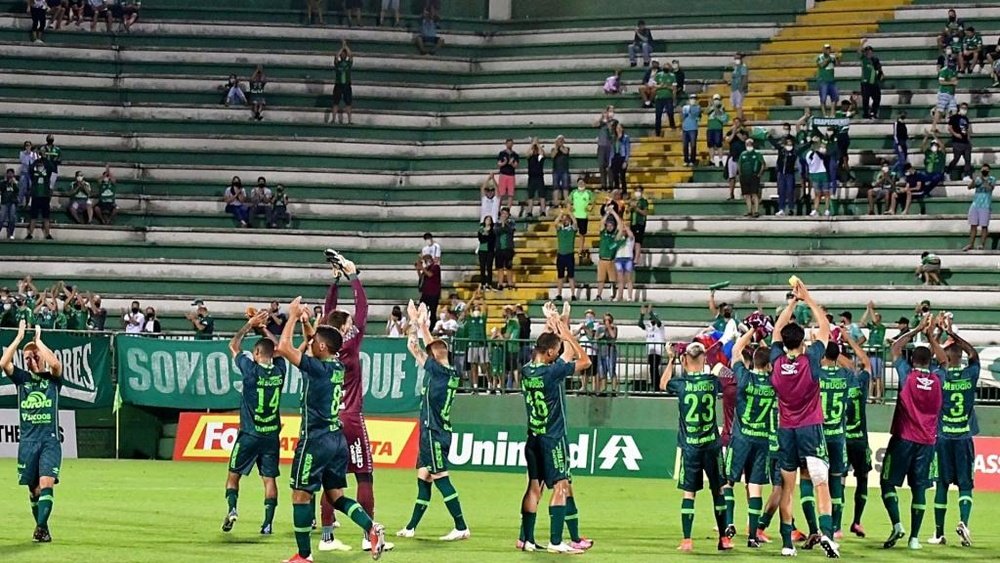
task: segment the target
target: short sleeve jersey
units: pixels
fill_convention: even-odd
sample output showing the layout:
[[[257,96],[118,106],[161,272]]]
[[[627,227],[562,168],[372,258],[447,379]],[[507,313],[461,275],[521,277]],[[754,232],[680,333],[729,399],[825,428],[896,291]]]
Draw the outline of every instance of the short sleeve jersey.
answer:
[[[281,429],[280,408],[281,392],[285,382],[286,364],[284,358],[275,358],[272,365],[263,365],[252,360],[248,353],[240,353],[235,360],[236,365],[242,375],[243,390],[240,411],[240,428],[242,432],[258,436],[277,437]]]
[[[635,226],[640,225],[645,227],[647,220],[647,216],[640,213],[634,210],[631,214],[630,221],[630,225]],[[648,211],[649,207],[649,203],[647,199],[643,197],[636,200],[635,203],[635,208],[638,210]]]
[[[528,425],[528,436],[539,436],[556,439],[564,439],[567,431],[566,421],[565,380],[575,373],[575,362],[567,362],[560,358],[550,364],[532,362],[524,365],[521,370],[521,387],[525,402]]]
[[[102,180],[99,186],[98,201],[102,204],[115,204],[116,198],[115,183],[106,180]]]
[[[846,440],[861,440],[867,442],[868,437],[867,428],[866,406],[868,398],[871,376],[869,372],[862,370],[852,377],[850,386],[848,390],[845,429]]]
[[[303,377],[300,414],[302,418],[300,436],[323,434],[340,430],[339,408],[342,399],[345,374],[345,366],[335,359],[320,360],[311,356],[303,355],[298,366]]]
[[[944,67],[938,72],[939,86],[939,93],[951,94],[954,95],[956,87],[954,84],[944,84],[940,81],[950,81],[956,77],[957,75],[956,71],[950,67]]]
[[[486,340],[486,334],[487,316],[484,314],[480,314],[479,316],[471,315],[466,319],[466,324],[470,340],[474,342],[484,343]]]
[[[48,440],[59,440],[59,394],[62,384],[61,379],[53,377],[47,372],[35,374],[15,366],[9,378],[17,388],[20,425],[20,442],[34,442]]]
[[[943,404],[939,426],[939,437],[943,439],[966,439],[978,435],[979,429],[974,407],[977,386],[980,373],[980,363],[976,361],[963,368],[949,368],[942,379]]]
[[[345,85],[351,84],[351,71],[353,67],[353,58],[349,58],[345,59],[338,59],[335,63],[334,67],[335,73],[335,80],[336,84]]]
[[[424,366],[425,374],[423,387],[420,419],[423,426],[431,430],[446,432],[452,432],[451,412],[456,392],[460,383],[460,378],[453,367],[443,365],[429,357],[426,361]]]
[[[721,445],[721,439],[718,429],[716,411],[717,396],[723,390],[720,381],[710,373],[695,373],[669,379],[667,390],[676,394],[679,402],[679,432],[678,443],[682,449],[703,449]]]
[[[210,340],[213,338],[214,330],[214,319],[208,315],[203,316],[199,316],[198,319],[204,326],[204,328],[196,331],[195,339],[202,340]]]
[[[819,376],[820,367],[819,362],[826,350],[822,342],[814,342],[806,350],[805,354],[791,357],[786,354],[781,343],[774,343],[771,348],[772,376],[771,380],[778,398],[779,418],[779,428],[790,429],[822,424],[824,420],[820,397]]]
[[[9,181],[5,180],[0,183],[0,205],[7,205],[16,203],[17,201],[19,189],[17,180],[11,180]]]
[[[836,62],[834,58],[823,53],[817,56],[817,69],[816,81],[823,83],[832,83],[835,79],[835,72]]]
[[[593,200],[593,193],[588,189],[577,189],[572,192],[571,195],[573,214],[576,219],[588,219],[588,208],[591,204]]]
[[[750,369],[741,361],[737,361],[734,365],[737,383],[736,417],[735,432],[756,442],[767,442],[771,433],[771,424],[772,412],[776,407],[776,401],[775,390],[771,383],[769,373]]]
[[[851,386],[852,371],[834,365],[821,367],[819,381],[822,406],[824,417],[824,435],[828,438],[843,438],[846,431],[846,412],[848,405],[848,397]]]
[[[562,255],[570,255],[574,254],[575,250],[576,227],[571,224],[558,227],[556,232],[557,238],[557,254]]]
[[[516,171],[514,164],[519,162],[519,154],[513,150],[509,151],[505,150],[498,153],[499,174],[506,176],[514,176]]]

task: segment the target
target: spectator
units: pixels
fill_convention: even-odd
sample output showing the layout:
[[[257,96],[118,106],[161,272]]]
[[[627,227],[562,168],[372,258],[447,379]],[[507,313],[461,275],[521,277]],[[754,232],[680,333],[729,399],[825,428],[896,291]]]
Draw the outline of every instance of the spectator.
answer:
[[[924,250],[921,255],[921,264],[916,268],[915,273],[916,277],[922,281],[924,285],[941,285],[940,273],[941,269],[941,261],[940,257],[933,253]]]
[[[115,0],[114,4],[110,7],[112,17],[120,21],[125,32],[128,33],[139,18],[139,12],[141,5],[141,0]]]
[[[249,227],[249,210],[246,204],[247,197],[242,185],[241,180],[238,176],[234,176],[229,187],[224,192],[225,212],[232,214],[233,218],[242,227]]]
[[[41,220],[44,235],[47,240],[53,239],[50,232],[51,199],[53,191],[49,178],[50,174],[45,165],[45,161],[40,158],[34,162],[34,171],[32,175],[32,186],[28,230],[25,240],[32,240],[36,220]]]
[[[381,0],[381,8],[378,19],[377,25],[381,27],[386,20],[386,13],[392,10],[394,17],[394,26],[398,28],[401,24],[400,13],[400,0]]]
[[[729,117],[724,108],[719,94],[714,94],[708,110],[707,121],[707,144],[709,151],[709,155],[713,166],[723,166],[723,130],[729,121]]]
[[[91,199],[91,191],[90,184],[84,180],[83,173],[77,170],[74,181],[66,195],[70,198],[67,207],[67,212],[74,221],[78,224],[89,224],[93,219],[93,207]]]
[[[618,69],[614,71],[614,73],[606,78],[603,87],[603,92],[608,95],[618,95],[625,92],[625,88],[622,82],[622,70]]]
[[[438,20],[440,16],[441,4],[440,0],[425,0],[424,10],[426,10],[434,20]]]
[[[102,174],[101,180],[97,192],[97,203],[93,209],[95,217],[104,225],[110,225],[114,220],[117,214],[118,207],[116,203],[116,185],[114,176],[108,164]]]
[[[453,346],[453,339],[458,331],[459,327],[455,311],[447,307],[440,312],[431,332],[433,336],[440,338]]]
[[[509,208],[503,207],[500,212],[500,219],[496,229],[496,269],[498,273],[498,290],[509,289],[516,289],[513,272],[514,248],[514,238],[516,227],[515,222],[511,217]]]
[[[324,0],[306,0],[306,25],[312,25],[314,18],[320,26],[325,25],[323,18],[325,9]]]
[[[500,200],[496,193],[497,184],[494,171],[492,171],[480,187],[481,200],[480,215],[480,223],[488,216],[495,222],[499,218]]]
[[[613,190],[601,207],[600,212],[601,216],[605,217],[616,213],[620,218],[624,213],[626,204],[624,200],[621,190]]]
[[[616,343],[618,336],[618,328],[611,313],[605,313],[603,317],[603,323],[596,328],[596,337],[598,344],[598,354],[599,366],[596,392],[600,395],[606,392],[607,383],[611,381],[613,395],[619,393],[619,380],[617,374],[617,368],[618,352]]]
[[[522,305],[518,304],[515,308],[515,314],[518,325],[518,330],[517,337],[520,343],[520,355],[519,366],[530,363],[532,360],[534,344],[531,340],[531,321]],[[515,388],[519,387],[519,381],[515,375]]]
[[[577,226],[577,230],[581,245],[581,255],[580,260],[582,265],[587,255],[587,251],[585,247],[585,239],[588,232],[588,227],[589,215],[593,206],[594,196],[593,192],[589,190],[584,179],[580,176],[577,183],[577,189],[572,192],[570,200],[574,222]]]
[[[353,100],[352,79],[351,75],[354,61],[352,52],[347,43],[344,38],[334,64],[335,80],[333,94],[333,102],[332,113],[337,124],[343,124],[343,115],[346,110],[348,124],[352,124],[352,104]],[[340,106],[342,100],[345,107]]]
[[[610,158],[611,180],[611,187],[616,190],[627,190],[627,172],[628,164],[631,154],[631,141],[629,136],[625,131],[620,121],[616,126]]]
[[[282,184],[277,184],[272,206],[271,221],[271,228],[289,228],[291,218],[288,209],[289,200],[285,188]]]
[[[518,380],[518,375],[520,348],[517,338],[520,331],[520,325],[517,319],[515,307],[507,304],[503,309],[504,323],[501,338],[504,342],[503,347],[504,352],[501,370],[494,387],[496,393],[502,393],[506,385],[506,381]]]
[[[950,68],[956,72],[959,68],[959,56],[961,53],[961,46],[959,45],[955,50],[950,46],[944,49],[937,59],[937,71],[939,72],[944,68]]]
[[[440,300],[442,287],[441,273],[441,269],[439,264],[435,262],[432,256],[428,254],[423,254],[421,258],[416,264],[416,266],[419,277],[418,287],[421,295],[420,302],[427,305],[429,318],[437,318],[437,311]]]
[[[638,89],[642,103],[644,108],[649,108],[653,107],[653,101],[656,91],[656,75],[659,70],[659,61],[653,60],[650,67],[646,69]]]
[[[87,330],[90,314],[83,295],[81,295],[74,291],[72,297],[67,299],[65,308],[68,321],[65,329],[70,330],[79,330],[77,331]]]
[[[363,5],[363,0],[344,0],[344,6],[347,17],[347,22],[349,27],[354,26],[359,27],[362,25],[361,16]]]
[[[860,321],[868,330],[867,339],[858,344],[866,344],[872,364],[872,378],[870,390],[870,398],[873,403],[880,400],[884,391],[884,363],[882,357],[884,349],[886,328],[882,321],[882,315],[875,310],[874,302],[869,301],[865,312]]]
[[[745,97],[748,92],[748,80],[749,74],[748,67],[744,63],[742,54],[738,53],[734,57],[732,70],[730,76],[726,82],[730,85],[731,97],[731,103],[736,113],[740,120],[744,119],[743,106]]]
[[[420,23],[419,30],[414,39],[415,44],[422,55],[432,55],[445,43],[438,35],[438,26],[436,21],[432,16],[430,11],[425,10]]]
[[[923,181],[924,182],[923,191],[924,196],[929,195],[934,188],[944,182],[945,178],[945,157],[944,153],[941,149],[941,143],[935,135],[932,139],[925,135],[921,145],[921,149],[924,153],[924,165],[925,169]]]
[[[61,28],[64,14],[65,16],[66,7],[64,7],[62,0],[48,0],[48,10],[47,14],[50,19],[48,23],[48,27],[53,28],[57,30]]]
[[[959,81],[956,70],[949,65],[940,69],[938,75],[938,83],[939,85],[935,110],[932,123],[932,129],[936,130],[939,122],[942,116],[950,116],[954,114],[957,108],[955,93]]]
[[[287,315],[281,312],[279,302],[275,300],[270,303],[268,312],[268,316],[265,327],[265,330],[276,337],[280,335],[284,326],[288,319]]]
[[[823,143],[821,138],[817,138],[813,148],[806,154],[806,161],[808,166],[810,183],[813,188],[815,200],[813,206],[810,216],[816,216],[818,215],[821,204],[825,202],[825,207],[824,216],[829,216],[830,212],[830,197],[831,193],[826,164],[826,160],[827,146]]]
[[[662,358],[666,345],[666,338],[664,329],[661,321],[655,313],[651,304],[647,303],[640,308],[639,327],[645,331],[647,347],[647,379],[637,382],[637,391],[654,391],[662,371]]]
[[[818,55],[816,60],[817,72],[816,79],[818,84],[820,103],[824,117],[833,117],[839,97],[835,79],[835,69],[838,62],[838,56],[834,53],[832,53],[830,44],[825,44],[822,53]],[[826,104],[829,100],[829,106]]]
[[[729,195],[728,200],[735,200],[735,185],[739,170],[739,158],[746,149],[746,144],[749,138],[749,133],[743,126],[742,118],[737,117],[733,120],[733,124],[724,138],[729,145],[729,154],[726,165],[727,178],[729,186]]]
[[[19,154],[19,165],[18,176],[19,180],[18,205],[23,207],[27,205],[30,190],[32,182],[33,166],[39,155],[34,149],[30,141],[25,141],[22,150]]]
[[[440,264],[442,255],[441,246],[435,242],[432,233],[427,232],[423,234],[423,238],[425,245],[421,250],[421,256],[429,256],[433,259],[435,263]]]
[[[136,334],[144,332],[146,318],[141,310],[139,301],[132,301],[130,309],[123,311],[122,326],[126,334]]]
[[[796,167],[798,163],[798,156],[795,151],[794,137],[786,137],[783,141],[782,148],[779,150],[775,168],[778,192],[778,210],[774,215],[783,216],[792,214],[795,201],[796,181]]]
[[[846,344],[846,335],[857,342],[863,342],[865,337],[858,324],[853,322],[853,314],[849,311],[843,311],[840,315],[840,325],[842,329],[841,334],[841,345]]]
[[[6,177],[0,185],[0,229],[6,226],[8,239],[13,240],[17,219],[17,205],[19,188],[15,177],[13,168],[6,169]]]
[[[687,103],[682,108],[683,153],[685,166],[692,167],[697,166],[697,145],[698,129],[700,124],[701,108],[696,99],[696,97],[693,93],[689,98]]]
[[[86,303],[89,314],[89,320],[87,326],[88,330],[101,331],[105,330],[105,326],[107,317],[107,310],[102,307],[102,300],[100,296],[90,293]]]
[[[868,215],[875,215],[877,202],[886,202],[885,214],[894,214],[896,199],[896,188],[899,183],[899,178],[890,168],[887,161],[883,160],[881,163],[881,168],[874,178],[867,195],[868,205]]]
[[[13,320],[15,325],[18,325],[23,320],[27,327],[34,327],[36,323],[33,308],[29,306],[25,297],[23,294],[18,294],[14,300],[14,316]]]
[[[762,154],[754,149],[754,139],[747,139],[746,144],[746,150],[740,155],[738,163],[741,193],[745,199],[747,210],[746,217],[759,218],[759,208],[761,193],[761,178],[764,168],[764,160]]]
[[[563,300],[563,290],[564,280],[569,286],[571,301],[576,301],[575,266],[575,241],[578,229],[572,214],[563,211],[555,220],[557,242],[556,251],[557,286],[557,300]]]
[[[983,62],[982,54],[983,46],[983,41],[981,36],[972,25],[965,29],[964,37],[962,43],[962,55],[960,61],[961,71],[967,74],[972,74],[974,69],[977,64],[982,66]]]
[[[641,257],[641,246],[644,241],[645,229],[648,216],[651,210],[651,204],[644,196],[644,189],[642,185],[638,185],[633,194],[634,198],[629,200],[626,206],[630,213],[629,225],[635,239],[634,251],[633,255],[635,266],[638,267]]]
[[[195,340],[212,340],[214,332],[214,320],[209,313],[208,309],[202,300],[195,300],[191,305],[196,307],[196,311],[188,313],[185,317],[192,325],[195,331]]]
[[[570,189],[570,148],[565,143],[565,139],[563,135],[556,136],[553,148],[551,150],[550,157],[552,161],[552,178],[553,196],[552,198],[553,206],[558,206],[560,202],[568,200]]]
[[[481,292],[477,292],[472,298],[469,315],[466,321],[466,325],[468,341],[467,362],[470,368],[470,375],[471,385],[474,393],[478,391],[480,375],[489,378],[490,368],[490,360],[486,335],[486,328],[488,324],[487,315]]]
[[[902,184],[897,184],[895,193],[897,205],[892,208],[898,207],[898,202],[900,197],[906,196],[906,203],[901,215],[908,215],[911,203],[914,198],[922,198],[929,194],[925,189],[927,175],[922,173],[917,173],[911,164],[907,163],[904,168],[904,174],[902,178]]]
[[[403,317],[401,309],[398,305],[393,307],[386,325],[385,336],[395,338],[400,338],[406,336],[407,326],[407,322]]]
[[[962,251],[974,250],[975,246],[975,241],[978,227],[980,231],[980,249],[985,250],[992,205],[992,193],[996,184],[996,178],[989,174],[991,170],[989,164],[984,163],[981,168],[981,176],[969,181],[968,189],[975,191],[968,215],[970,230],[969,242]]]
[[[142,333],[149,334],[161,334],[161,324],[153,307],[147,307],[145,314],[145,321],[142,329]]]
[[[656,88],[655,99],[656,103],[655,112],[655,134],[658,138],[662,136],[662,116],[665,111],[667,113],[668,121],[671,129],[676,129],[674,114],[674,106],[677,89],[676,78],[669,63],[664,63],[655,76],[656,84]]]
[[[680,100],[688,99],[685,90],[685,73],[681,68],[681,66],[678,60],[675,59],[671,61],[672,68],[675,78],[675,82],[677,87],[675,97],[675,99],[679,104]]]
[[[597,163],[599,171],[602,190],[606,190],[610,184],[608,174],[612,142],[614,135],[614,129],[617,122],[614,118],[614,106],[609,105],[597,120],[594,125],[598,129],[597,138]]]
[[[867,44],[867,39],[863,39],[859,52],[862,70],[861,79],[861,90],[863,117],[870,120],[874,120],[878,118],[881,102],[881,83],[884,77],[880,60],[874,54],[872,47]]]
[[[958,19],[954,9],[949,9],[946,25],[942,33],[938,37],[938,47],[942,50],[956,42],[961,42],[964,33],[965,25],[963,21]]]
[[[946,169],[950,175],[960,159],[964,159],[963,176],[963,182],[971,182],[972,167],[971,158],[972,154],[971,135],[971,125],[967,116],[968,110],[968,104],[963,102],[959,107],[958,113],[949,117],[949,130],[951,138],[952,159]]]
[[[493,268],[496,250],[496,232],[494,226],[494,221],[492,215],[487,215],[482,219],[478,233],[478,243],[477,254],[479,265],[480,284],[479,286],[480,290],[494,289],[493,280]]]
[[[261,64],[258,64],[249,81],[249,88],[252,119],[259,121],[263,118],[262,113],[266,103],[264,96],[264,91],[267,81]]]
[[[598,255],[597,280],[598,285],[595,300],[600,302],[606,281],[611,284],[611,299],[615,294],[616,275],[613,262],[619,246],[617,238],[617,225],[612,214],[604,216],[603,229],[600,234],[600,238]]]
[[[513,150],[513,140],[509,138],[505,140],[505,149],[499,152],[497,159],[497,163],[499,174],[499,196],[506,199],[505,207],[512,207],[515,195],[515,176],[516,170],[519,165],[519,154]]]
[[[253,227],[253,220],[259,215],[263,216],[265,221],[265,226],[270,226],[272,222],[272,208],[273,196],[271,191],[267,186],[266,178],[262,176],[258,178],[257,184],[251,191],[249,195],[249,206],[248,224]]]
[[[546,191],[544,174],[545,172],[545,163],[546,155],[543,147],[541,146],[537,139],[534,139],[530,148],[530,152],[528,164],[528,173],[527,200],[526,205],[522,205],[520,210],[519,217],[523,217],[525,213],[525,207],[527,207],[527,216],[532,218],[535,202],[539,201],[539,216],[543,217],[547,214],[546,205]]]
[[[223,98],[223,102],[227,107],[234,104],[241,105],[247,105],[247,99],[236,74],[231,74],[228,79],[226,84],[221,88],[225,93]]]
[[[82,25],[85,0],[68,0],[68,3],[66,7],[66,19],[67,27],[71,21],[78,27]]]
[[[39,154],[45,165],[48,176],[48,182],[51,190],[55,192],[59,171],[59,166],[61,163],[61,148],[54,144],[54,136],[50,133],[46,138],[46,144],[41,149]]]
[[[32,19],[31,34],[32,41],[37,44],[44,43],[43,38],[43,34],[46,27],[46,14],[48,9],[47,0],[29,0],[27,3],[27,12]]]
[[[87,4],[84,9],[84,16],[90,15],[91,19],[91,23],[90,32],[96,31],[97,23],[99,18],[104,21],[107,33],[112,33],[112,17],[108,6],[106,0],[87,0]]]
[[[634,278],[635,236],[620,216],[615,216],[619,226],[618,235],[616,241],[618,247],[615,254],[614,263],[618,280],[616,301],[635,301]]]
[[[629,63],[631,67],[635,67],[637,63],[637,56],[641,52],[643,60],[643,67],[649,67],[653,49],[653,37],[650,29],[647,28],[644,20],[639,20],[636,27],[633,40],[628,46]]]
[[[898,116],[894,124],[893,139],[893,144],[896,157],[896,162],[894,170],[898,176],[903,172],[905,166],[908,162],[908,144],[909,140],[908,129],[905,121],[907,116],[904,110]]]

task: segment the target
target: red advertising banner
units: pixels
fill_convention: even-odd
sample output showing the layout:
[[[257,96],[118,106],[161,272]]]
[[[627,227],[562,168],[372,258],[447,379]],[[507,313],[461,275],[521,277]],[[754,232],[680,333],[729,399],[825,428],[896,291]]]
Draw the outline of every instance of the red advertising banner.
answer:
[[[1000,438],[994,437],[975,437],[974,441],[976,454],[974,468],[975,487],[977,491],[1000,491]]]
[[[221,414],[181,413],[173,456],[173,460],[228,462],[239,431],[239,413]],[[416,462],[419,430],[417,419],[370,418],[366,422],[374,463],[378,467],[413,468]],[[298,440],[300,417],[295,415],[282,416],[283,425],[280,433],[281,463],[291,463]]]

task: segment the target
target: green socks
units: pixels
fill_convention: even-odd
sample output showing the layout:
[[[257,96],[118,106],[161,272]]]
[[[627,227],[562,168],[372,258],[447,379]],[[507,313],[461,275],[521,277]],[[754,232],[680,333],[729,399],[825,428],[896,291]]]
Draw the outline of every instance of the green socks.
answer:
[[[828,538],[832,538],[834,534],[833,525],[833,519],[831,514],[819,514],[819,528],[822,534],[828,537]]]
[[[726,514],[727,512],[725,496],[721,494],[713,494],[714,507],[716,523],[719,530],[720,538],[724,535],[726,526]]]
[[[312,523],[314,516],[314,509],[311,509],[311,503],[293,505],[293,525],[294,533],[299,555],[304,558],[308,558],[311,554],[311,547],[310,536],[312,529]]]
[[[809,529],[810,535],[818,533],[818,524],[816,516],[816,500],[814,494],[814,488],[811,481],[803,479],[800,483],[800,501]]]
[[[941,483],[937,483],[935,491],[934,505],[935,527],[935,537],[943,537],[945,534],[944,530],[946,517],[948,497],[947,499],[948,487]]]
[[[886,509],[890,519],[890,521],[894,526],[900,523],[899,509],[898,502],[898,498],[895,487],[886,481],[881,481],[881,488],[883,503]]]
[[[438,489],[445,499],[443,499],[450,514],[454,520],[456,530],[462,531],[468,529],[463,516],[460,502],[458,498],[458,494],[450,481],[450,477],[444,477],[434,481]],[[561,524],[560,526],[560,535],[561,533]]]
[[[911,514],[911,538],[918,538],[926,507],[926,489],[919,488],[912,489]]]
[[[763,501],[762,497],[750,497],[748,503],[748,513],[749,517],[748,530],[748,539],[756,539],[757,535],[757,530],[762,511]]]
[[[38,498],[38,514],[36,520],[37,525],[42,528],[48,528],[47,523],[52,511],[54,500],[52,488],[44,488],[40,490],[40,494]]]
[[[362,507],[355,500],[344,497],[340,497],[333,505],[335,509],[345,514],[366,533],[370,531],[373,525],[372,520]]]
[[[521,525],[520,538],[524,543],[536,544],[534,533],[537,514],[533,512],[528,512],[522,509],[521,518]]]
[[[683,498],[681,505],[681,515],[683,535],[684,539],[690,539],[692,535],[692,531],[694,518],[694,507],[695,503],[694,499]]]
[[[574,542],[580,542],[579,528],[578,511],[573,496],[567,496],[565,522],[570,538]]]
[[[769,512],[765,510],[760,516],[757,528],[760,530],[765,530],[768,528],[775,513],[773,512]]]
[[[237,506],[238,496],[238,489],[227,488],[225,494],[228,506],[228,510],[231,511],[236,510]]]
[[[566,507],[565,505],[553,506],[549,505],[550,525],[550,545],[558,545],[562,543],[563,528],[565,523]]]
[[[735,505],[734,492],[733,488],[728,486],[723,488],[723,493],[725,501],[725,507],[726,513],[725,520],[726,526],[732,525],[734,522],[734,515]]]
[[[843,512],[844,496],[844,484],[841,476],[837,475],[832,475],[830,481],[830,489],[832,508],[832,526],[833,532],[841,530]]]
[[[38,497],[33,495],[29,495],[29,501],[32,514],[34,519],[37,524],[38,516]]]
[[[780,525],[780,533],[782,541],[782,548],[794,548],[792,537],[793,526],[794,525],[782,522]]]
[[[959,497],[960,521],[968,525],[971,515],[972,505],[973,503],[972,490],[959,490]]]
[[[274,514],[278,503],[277,498],[264,498],[264,520],[262,524],[262,527],[270,526],[273,522]],[[311,521],[310,526],[311,528]]]
[[[428,507],[432,494],[432,483],[418,479],[418,488],[417,497],[410,520],[406,526],[407,529],[414,530],[416,529]]]
[[[867,500],[867,475],[857,476],[857,487],[854,494],[854,509],[853,524],[860,524]]]

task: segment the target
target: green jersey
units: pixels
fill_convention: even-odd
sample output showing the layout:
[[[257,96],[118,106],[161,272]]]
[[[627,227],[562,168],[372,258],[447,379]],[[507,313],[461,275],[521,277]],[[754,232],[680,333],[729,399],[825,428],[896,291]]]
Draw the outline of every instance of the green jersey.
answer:
[[[884,346],[885,341],[886,327],[880,323],[869,322],[866,327],[869,331],[869,335],[867,341],[866,340],[867,345],[880,351]]]
[[[861,57],[861,67],[862,71],[861,76],[861,83],[873,85],[878,83],[879,79],[879,69],[875,66],[876,59],[867,57],[863,55]]]
[[[15,313],[15,323],[18,324],[21,320],[25,321],[27,327],[31,327],[35,326],[35,316],[31,308],[26,306],[22,307],[19,307]]]
[[[939,439],[962,439],[971,438],[979,433],[978,422],[974,410],[974,406],[980,371],[980,362],[970,362],[966,368],[949,368],[946,373],[941,379],[942,384],[943,402],[938,431]]]
[[[817,66],[817,70],[816,81],[822,83],[833,83],[835,80],[835,74],[836,60],[831,56],[824,53],[817,56],[816,62]]]
[[[214,330],[214,319],[209,315],[200,315],[196,318],[203,326],[205,328],[196,329],[195,340],[210,340],[213,338]]]
[[[0,205],[16,204],[19,193],[19,187],[16,179],[6,180],[0,182]]]
[[[820,395],[824,417],[823,431],[826,438],[844,437],[845,431],[847,400],[853,374],[849,370],[835,366],[822,366],[819,379]]]
[[[954,95],[956,87],[954,84],[945,84],[941,81],[949,81],[956,78],[957,74],[955,70],[949,67],[945,66],[938,72],[939,86],[939,93],[942,93]]]
[[[346,59],[338,59],[335,63],[334,67],[335,73],[335,84],[346,85],[351,84],[351,72],[353,65],[353,58]]]
[[[673,88],[676,84],[676,75],[672,72],[661,70],[655,75],[656,88],[655,99],[666,99],[674,97]]]
[[[116,188],[114,183],[107,180],[102,180],[99,187],[98,199],[99,203],[109,205],[114,205],[116,201]]]
[[[69,330],[86,330],[89,317],[88,309],[80,307],[82,308],[67,308],[65,312],[67,319],[66,326],[65,328]]]
[[[712,373],[700,373],[688,374],[668,380],[667,390],[677,395],[679,402],[679,430],[678,443],[682,449],[697,449],[721,446],[721,439],[718,429],[716,410],[717,397],[722,390],[721,383]]]
[[[587,188],[574,190],[571,194],[571,200],[574,217],[579,220],[588,218],[588,210],[593,201],[594,194]]]
[[[472,341],[481,344],[485,343],[487,338],[486,337],[487,315],[481,313],[479,316],[471,315],[466,319],[466,325],[468,333],[468,338]]]
[[[52,190],[49,181],[49,173],[43,168],[35,167],[31,173],[31,182],[32,196],[37,197],[52,197]]]
[[[852,377],[848,391],[845,430],[846,440],[859,440],[867,442],[868,438],[867,429],[866,406],[868,399],[871,376],[867,371],[862,370]]]
[[[432,358],[428,358],[424,365],[425,373],[420,416],[421,422],[427,429],[445,432],[452,432],[452,425],[450,416],[456,392],[460,384],[460,378],[455,369],[449,366],[444,366]]]
[[[929,150],[925,152],[925,157],[924,164],[926,172],[930,174],[943,173],[944,171],[944,163],[945,157],[943,152]]]
[[[981,48],[983,43],[982,36],[977,32],[972,35],[971,37],[967,36],[963,39],[963,49],[971,51]]]
[[[248,353],[241,353],[234,361],[242,376],[242,395],[240,411],[240,431],[248,434],[267,437],[278,437],[281,427],[279,406],[286,375],[286,364],[284,358],[275,358],[273,365],[263,365],[252,360]]]
[[[56,316],[53,328],[59,330],[64,330],[68,329],[69,321],[69,316],[64,312],[59,312]]]
[[[61,378],[54,377],[49,373],[32,373],[15,366],[9,378],[17,388],[20,423],[20,442],[34,442],[50,440],[60,441],[59,422],[59,394],[62,384]]]
[[[707,130],[722,130],[729,121],[729,116],[723,108],[720,101],[719,106],[715,106],[708,112],[707,126]]]
[[[633,210],[630,217],[630,226],[645,226],[647,221],[647,216]],[[650,205],[647,199],[642,197],[635,201],[635,210],[642,210],[648,212]]]
[[[509,318],[506,322],[503,330],[503,334],[507,342],[506,347],[508,353],[513,354],[517,354],[520,347],[520,343],[516,341],[520,331],[520,325],[516,316]]]
[[[559,226],[556,233],[557,237],[557,254],[562,255],[573,255],[575,252],[575,242],[577,230],[573,224]]]
[[[36,317],[37,325],[44,329],[54,329],[56,323],[57,315],[51,311],[43,310]]]
[[[45,145],[39,151],[40,155],[46,162],[46,168],[52,172],[58,172],[58,167],[61,162],[61,150],[58,146],[52,145]]]
[[[600,235],[599,248],[599,260],[613,260],[618,249],[622,242],[617,240],[617,231],[610,232],[603,228]]]
[[[71,199],[78,201],[85,201],[90,198],[89,189],[89,183],[85,182],[75,182],[72,186],[70,195]]]
[[[454,353],[463,357],[465,356],[468,349],[469,329],[467,321],[462,319],[457,320],[458,327],[452,339],[452,348]]]
[[[560,358],[550,364],[530,362],[521,368],[521,386],[526,406],[529,436],[543,436],[559,440],[566,437],[565,380],[575,373],[575,362],[567,362]]]
[[[505,223],[500,223],[497,227],[497,250],[512,250],[514,247],[514,233],[516,228],[513,221],[508,221]]]
[[[302,375],[302,386],[300,413],[302,419],[300,429],[300,440],[308,436],[338,431],[342,426],[339,416],[340,405],[343,397],[343,387],[346,371],[344,365],[334,358],[322,360],[303,354],[298,367]]]
[[[753,150],[747,150],[741,153],[738,160],[739,172],[740,176],[756,176],[760,174],[764,167],[764,159],[760,152]]]
[[[771,422],[777,402],[774,388],[771,383],[771,372],[748,369],[742,361],[737,361],[734,365],[737,387],[735,414],[735,422],[733,426],[733,432],[738,433],[751,440],[763,443],[769,440],[771,433]]]

